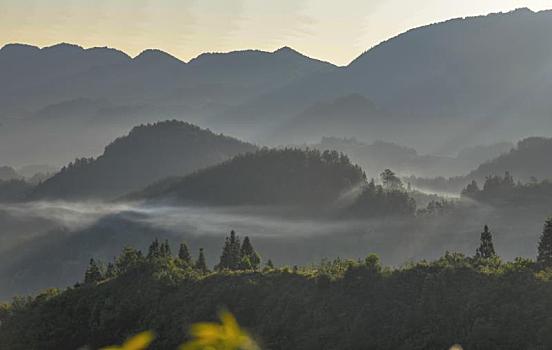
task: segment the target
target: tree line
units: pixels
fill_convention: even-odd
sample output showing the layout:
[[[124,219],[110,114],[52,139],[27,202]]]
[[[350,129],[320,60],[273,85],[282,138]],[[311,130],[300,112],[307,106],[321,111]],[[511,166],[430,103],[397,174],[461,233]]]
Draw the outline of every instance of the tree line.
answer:
[[[147,254],[143,254],[141,250],[130,247],[125,247],[119,256],[115,258],[113,262],[104,263],[91,257],[84,275],[84,284],[90,284],[109,279],[144,266],[163,267],[168,266],[201,274],[205,274],[211,271],[207,264],[203,248],[199,248],[196,260],[191,256],[189,248],[185,241],[180,243],[177,254],[173,255],[168,239],[160,243],[156,237],[148,247]],[[214,266],[214,270],[219,272],[226,271],[258,271],[261,264],[261,258],[254,248],[249,237],[245,235],[243,242],[233,229],[225,239],[219,263]],[[266,264],[267,268],[273,268],[274,266],[270,258]]]
[[[371,254],[361,260],[336,259],[311,266],[290,269],[286,267],[243,270],[244,257],[250,248],[235,233],[227,236],[214,273],[205,273],[195,267],[200,259],[192,259],[186,246],[180,245],[177,254],[173,254],[168,243],[155,240],[141,257],[142,264],[118,273],[115,277],[65,290],[48,290],[33,298],[17,298],[10,304],[0,305],[0,350],[98,348],[107,344],[121,343],[128,336],[148,329],[158,335],[150,349],[174,349],[188,339],[182,329],[193,323],[212,319],[221,306],[225,306],[235,314],[242,325],[258,337],[262,349],[406,349],[421,350],[446,349],[456,342],[468,349],[489,350],[552,349],[552,339],[549,335],[552,306],[552,218],[545,222],[539,242],[537,260],[519,258],[503,263],[495,250],[491,228],[483,227],[479,245],[472,256],[448,252],[436,261],[421,261],[394,268],[382,266],[377,255]],[[127,253],[118,258],[119,269],[137,257]],[[229,270],[239,271],[235,273],[218,273]]]

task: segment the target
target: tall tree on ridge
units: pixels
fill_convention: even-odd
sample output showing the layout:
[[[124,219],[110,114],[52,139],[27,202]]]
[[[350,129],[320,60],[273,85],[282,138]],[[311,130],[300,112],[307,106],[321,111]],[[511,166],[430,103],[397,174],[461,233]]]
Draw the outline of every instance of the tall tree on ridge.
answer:
[[[203,248],[200,248],[198,258],[195,265],[195,268],[203,273],[209,272],[208,271],[208,270],[205,257]]]
[[[191,266],[192,265],[192,261],[187,244],[184,242],[183,241],[180,245],[178,255],[178,257],[183,264],[187,266]]]
[[[552,218],[550,218],[545,221],[543,232],[540,238],[538,246],[538,252],[537,261],[541,266],[546,267],[552,267]]]
[[[496,256],[492,239],[492,235],[487,225],[485,225],[484,230],[481,234],[481,239],[480,237],[481,242],[479,246],[476,251],[476,257],[486,259]]]

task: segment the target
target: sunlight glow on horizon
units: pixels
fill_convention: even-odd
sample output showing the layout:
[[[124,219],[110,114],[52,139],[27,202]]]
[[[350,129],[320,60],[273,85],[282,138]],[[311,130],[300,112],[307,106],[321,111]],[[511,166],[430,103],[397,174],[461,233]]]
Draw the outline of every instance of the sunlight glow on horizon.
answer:
[[[402,0],[347,0],[340,2],[323,2],[316,0],[289,0],[269,1],[247,0],[97,0],[93,1],[75,0],[0,0],[0,46],[9,43],[24,43],[42,47],[64,42],[77,44],[86,47],[107,46],[119,49],[134,57],[147,48],[159,48],[186,62],[204,52],[223,52],[247,49],[256,49],[272,51],[284,46],[289,46],[311,57],[329,61],[339,65],[347,64],[363,52],[377,44],[409,29],[453,18],[488,14],[494,12],[504,12],[523,7],[528,7],[535,11],[552,8],[552,0],[463,0],[424,0],[407,2]]]

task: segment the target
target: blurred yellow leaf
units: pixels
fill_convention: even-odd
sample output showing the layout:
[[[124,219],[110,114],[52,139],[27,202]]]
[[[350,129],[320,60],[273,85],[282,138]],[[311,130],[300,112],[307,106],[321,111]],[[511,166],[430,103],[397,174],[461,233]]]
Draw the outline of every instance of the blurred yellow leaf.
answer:
[[[136,335],[124,342],[122,346],[111,346],[100,349],[102,350],[143,350],[147,348],[155,338],[154,334],[150,331],[146,331]]]
[[[222,323],[200,323],[193,325],[190,329],[190,333],[193,339],[180,347],[180,350],[258,350],[258,346],[247,332],[241,329],[233,315],[227,311],[223,311],[219,316]]]

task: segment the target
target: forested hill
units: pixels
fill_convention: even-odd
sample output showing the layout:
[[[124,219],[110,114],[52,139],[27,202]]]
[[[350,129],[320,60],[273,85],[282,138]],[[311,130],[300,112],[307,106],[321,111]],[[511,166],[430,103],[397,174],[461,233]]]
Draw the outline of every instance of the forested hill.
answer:
[[[327,151],[288,149],[281,150],[273,149],[262,149],[255,153],[243,154],[221,164],[200,171],[180,179],[170,179],[151,186],[130,196],[134,199],[160,199],[167,198],[196,203],[228,205],[247,205],[251,204],[270,205],[298,205],[305,204],[326,205],[336,200],[339,195],[364,181],[366,177],[360,167],[353,165],[345,155]]]
[[[535,178],[541,180],[552,179],[552,164],[550,161],[550,155],[552,155],[552,138],[535,137],[531,137],[518,142],[517,146],[509,152],[481,165],[467,176],[470,179],[481,180],[487,176],[500,175],[509,172],[518,179],[525,182]]]
[[[171,176],[181,176],[224,161],[238,154],[255,151],[256,146],[225,136],[216,134],[188,123],[173,120],[138,126],[132,129],[128,135],[117,139],[105,148],[104,154],[95,159],[79,159],[65,167],[57,174],[37,186],[31,195],[32,199],[113,198],[137,190],[161,179]]]
[[[406,180],[412,184],[420,188],[437,191],[455,192],[459,192],[474,180],[481,184],[483,184],[487,178],[491,178],[508,173],[517,181],[524,183],[536,183],[541,181],[552,180],[552,165],[550,162],[550,156],[552,153],[552,138],[536,137],[531,137],[519,141],[516,146],[509,151],[493,159],[483,163],[467,175],[448,178],[441,177],[433,178],[421,178],[411,177]]]
[[[225,270],[210,274],[200,255],[194,265],[187,249],[180,248],[177,258],[172,257],[168,245],[161,244],[160,255],[150,249],[147,255],[129,247],[106,269],[92,260],[81,284],[62,292],[53,288],[34,298],[17,297],[12,304],[0,305],[0,350],[55,349],[95,349],[112,344],[119,344],[129,336],[145,330],[152,330],[157,337],[150,350],[173,350],[187,339],[186,329],[193,323],[213,319],[222,306],[235,314],[240,324],[254,334],[263,349],[328,350],[332,349],[425,350],[443,350],[458,342],[470,350],[493,350],[550,349],[552,345],[550,334],[552,308],[550,270],[531,260],[519,258],[512,262],[503,262],[496,256],[483,256],[483,242],[475,257],[449,252],[434,262],[425,261],[395,269],[382,267],[376,255],[369,255],[363,260],[336,260],[305,268],[274,267],[269,261],[264,269]]]

